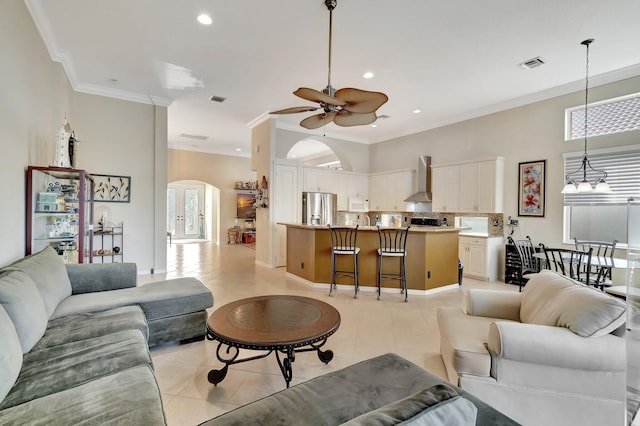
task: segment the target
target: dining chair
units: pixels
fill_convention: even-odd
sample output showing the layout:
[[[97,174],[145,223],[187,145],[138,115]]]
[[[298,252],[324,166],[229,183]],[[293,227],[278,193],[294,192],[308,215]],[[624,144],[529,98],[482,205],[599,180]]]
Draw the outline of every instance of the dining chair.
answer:
[[[529,280],[523,276],[529,273],[537,273],[540,269],[540,263],[537,258],[534,257],[536,250],[529,235],[525,239],[519,240],[515,240],[511,237],[508,237],[508,243],[514,245],[518,254],[519,262],[518,278],[519,290],[521,293],[523,285]]]
[[[558,248],[550,248],[541,243],[542,248],[546,259],[546,267],[578,281],[585,283],[589,283],[590,278],[591,262],[593,248],[589,248],[588,251],[581,251],[572,249]]]
[[[585,241],[574,238],[576,250],[584,251],[588,251],[589,247],[593,249],[592,256],[599,257],[606,257],[613,258],[618,240],[613,240],[612,242],[590,241]],[[612,268],[604,266],[595,266],[592,261],[590,276],[591,282],[586,284],[597,286],[601,288],[601,291],[607,285],[611,285],[612,273]]]
[[[328,225],[331,243],[331,265],[330,288],[329,296],[333,296],[333,291],[337,289],[336,277],[352,277],[354,282],[354,298],[358,298],[359,286],[359,257],[360,249],[356,244],[358,225],[354,227],[334,227]],[[343,269],[338,269],[337,262],[338,256],[352,256],[353,260],[353,270]]]
[[[377,249],[378,257],[378,271],[377,282],[378,300],[380,300],[381,292],[381,284],[383,280],[396,280],[400,281],[401,293],[404,293],[404,301],[407,302],[408,293],[407,289],[406,272],[406,260],[407,252],[406,248],[408,232],[410,227],[402,228],[381,228],[378,224],[377,228],[379,237],[379,248]],[[384,257],[400,259],[399,272],[393,272],[383,273],[383,261]]]

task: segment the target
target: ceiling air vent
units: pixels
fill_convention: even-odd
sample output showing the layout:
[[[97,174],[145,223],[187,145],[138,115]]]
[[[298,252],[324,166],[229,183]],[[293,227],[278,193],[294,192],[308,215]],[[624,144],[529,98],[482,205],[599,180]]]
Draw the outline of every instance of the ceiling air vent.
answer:
[[[201,135],[197,135],[189,134],[182,133],[181,135],[180,133],[180,137],[191,139],[201,140],[205,140],[208,139],[208,136]]]
[[[539,57],[535,57],[535,58],[530,59],[519,64],[522,68],[527,69],[532,69],[540,66],[544,64],[545,63],[543,59]]]
[[[383,119],[390,118],[390,116],[386,115],[382,114],[384,115],[380,115],[376,118],[380,119]]]
[[[212,95],[209,99],[211,101],[217,102],[221,103],[225,101],[227,99],[224,97]]]

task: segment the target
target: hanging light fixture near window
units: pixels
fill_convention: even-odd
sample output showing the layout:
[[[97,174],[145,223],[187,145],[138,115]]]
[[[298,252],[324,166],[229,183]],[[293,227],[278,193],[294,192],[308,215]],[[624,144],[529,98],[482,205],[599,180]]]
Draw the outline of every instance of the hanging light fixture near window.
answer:
[[[607,193],[611,193],[612,191],[606,181],[607,175],[606,171],[593,168],[590,163],[587,153],[588,110],[589,71],[589,46],[595,39],[588,39],[581,42],[582,45],[586,46],[586,67],[585,90],[584,123],[584,152],[581,166],[576,170],[566,174],[565,179],[566,183],[561,193],[585,193],[590,192]],[[595,188],[587,179],[587,168],[597,175],[594,180]],[[575,181],[581,177],[583,181],[577,182]]]

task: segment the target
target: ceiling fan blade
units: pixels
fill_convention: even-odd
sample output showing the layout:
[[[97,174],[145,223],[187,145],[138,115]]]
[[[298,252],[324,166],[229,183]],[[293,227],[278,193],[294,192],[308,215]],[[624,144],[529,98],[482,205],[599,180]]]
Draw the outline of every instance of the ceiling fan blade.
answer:
[[[308,129],[315,129],[323,126],[332,122],[336,116],[336,112],[331,112],[329,113],[323,113],[310,116],[300,122],[300,125]]]
[[[315,102],[321,102],[329,105],[338,106],[344,106],[346,102],[336,97],[329,96],[324,93],[317,90],[311,88],[307,88],[303,87],[296,90],[293,94],[304,99]]]
[[[377,120],[376,112],[370,112],[362,114],[356,113],[351,113],[339,114],[334,117],[333,121],[336,125],[346,127],[371,124]]]
[[[387,95],[381,92],[375,92],[352,88],[345,88],[337,90],[334,96],[345,101],[347,105],[342,108],[345,110],[354,113],[361,114],[374,112],[381,106],[388,101]]]
[[[275,111],[269,112],[269,114],[291,114],[305,112],[314,111],[320,108],[321,107],[309,106],[303,106],[299,107],[295,107],[283,109]]]

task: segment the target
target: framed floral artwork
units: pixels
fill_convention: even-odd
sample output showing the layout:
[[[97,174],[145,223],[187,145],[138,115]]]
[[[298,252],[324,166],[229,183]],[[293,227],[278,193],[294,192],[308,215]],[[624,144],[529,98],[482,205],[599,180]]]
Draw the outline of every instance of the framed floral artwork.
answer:
[[[546,160],[539,160],[541,161],[523,162],[519,163],[519,176],[518,215],[522,216],[545,217],[545,198]]]
[[[117,176],[92,174],[94,181],[94,201],[99,202],[130,202],[131,177],[127,176]]]

